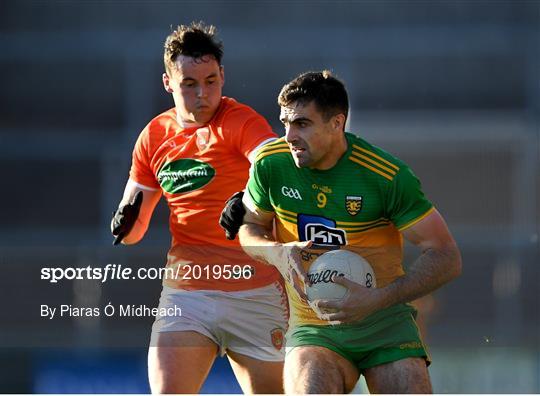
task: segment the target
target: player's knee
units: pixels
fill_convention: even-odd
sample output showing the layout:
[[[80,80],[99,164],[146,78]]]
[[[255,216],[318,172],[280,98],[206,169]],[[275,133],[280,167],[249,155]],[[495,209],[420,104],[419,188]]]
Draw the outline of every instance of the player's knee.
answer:
[[[282,366],[278,367],[268,367],[265,372],[258,371],[254,372],[248,372],[247,370],[243,373],[242,373],[235,369],[235,374],[244,394],[283,394],[283,373]]]
[[[425,360],[422,358],[407,358],[373,367],[365,371],[365,375],[369,390],[373,393],[398,394],[421,394],[432,393],[432,388]]]
[[[194,383],[190,381],[184,381],[180,382],[178,376],[163,370],[156,369],[149,372],[149,379],[150,389],[152,394],[167,394],[190,393],[198,393],[200,386],[198,386]]]
[[[186,385],[190,384],[186,382],[182,387],[178,382],[178,376],[171,372],[169,365],[167,363],[168,355],[163,353],[163,348],[154,347],[150,347],[148,354],[148,376],[150,388],[152,394],[190,393],[196,393],[197,389],[183,389]]]
[[[341,394],[345,393],[342,379],[336,376],[330,376],[310,376],[294,378],[289,377],[289,378],[285,380],[284,389],[286,394]]]
[[[307,384],[308,385],[305,389],[305,393],[310,394],[344,394],[345,392],[342,379],[337,377],[335,377],[328,379],[320,378],[314,379]]]
[[[429,394],[433,393],[431,381],[427,368],[421,368],[417,371],[415,376],[412,377],[408,384],[408,393],[423,394]]]
[[[345,393],[344,379],[342,373],[336,365],[324,358],[324,356],[317,356],[317,354],[312,354],[307,350],[303,351],[300,349],[286,358],[284,377],[285,393],[300,394]]]
[[[177,386],[171,382],[170,381],[162,380],[164,378],[153,378],[155,379],[150,381],[150,389],[152,394],[174,394],[179,393],[179,390]]]
[[[282,394],[284,390],[283,389],[283,380],[281,375],[277,377],[272,381],[266,380],[262,381],[256,380],[251,380],[245,390],[243,385],[242,389],[245,394]]]
[[[160,371],[157,367],[153,367],[148,371],[149,377],[148,376],[150,388],[152,394],[157,394],[176,393],[173,384],[167,380],[167,376],[161,369]]]

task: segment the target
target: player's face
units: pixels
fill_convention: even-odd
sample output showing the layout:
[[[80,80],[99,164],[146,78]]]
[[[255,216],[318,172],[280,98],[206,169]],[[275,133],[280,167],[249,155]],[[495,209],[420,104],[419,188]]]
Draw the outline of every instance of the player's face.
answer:
[[[203,124],[209,122],[219,107],[224,83],[224,74],[223,67],[219,65],[213,56],[207,55],[199,58],[195,58],[179,55],[175,63],[176,67],[168,74],[164,72],[163,81],[166,91],[172,93],[179,118],[186,122]]]
[[[328,169],[334,165],[343,153],[342,148],[344,115],[335,116],[325,121],[322,114],[317,110],[316,105],[312,102],[305,104],[294,102],[287,106],[281,107],[280,119],[285,127],[285,138],[290,148],[296,166],[301,167],[306,167],[323,170]]]

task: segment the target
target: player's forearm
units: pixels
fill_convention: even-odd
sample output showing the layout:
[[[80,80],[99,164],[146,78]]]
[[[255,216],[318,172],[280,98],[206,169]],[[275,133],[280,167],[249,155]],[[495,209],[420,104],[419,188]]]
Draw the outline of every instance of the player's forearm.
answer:
[[[144,236],[149,227],[149,224],[154,210],[158,203],[161,196],[161,192],[157,190],[143,190],[130,180],[127,184],[122,200],[119,205],[119,208],[130,203],[134,196],[140,191],[142,191],[143,197],[141,206],[137,218],[128,232],[123,238],[121,243],[125,245],[130,245],[138,243]]]
[[[439,288],[461,274],[461,257],[458,249],[454,244],[446,247],[436,249],[432,248],[425,250],[422,254],[408,269],[407,273],[380,290],[382,296],[381,300],[381,309],[390,306],[400,303],[409,302],[428,294]]]
[[[272,265],[276,258],[281,244],[276,241],[273,237],[271,230],[268,229],[261,225],[253,223],[247,223],[242,225],[239,231],[238,235],[240,243],[244,251],[251,257],[259,261]]]

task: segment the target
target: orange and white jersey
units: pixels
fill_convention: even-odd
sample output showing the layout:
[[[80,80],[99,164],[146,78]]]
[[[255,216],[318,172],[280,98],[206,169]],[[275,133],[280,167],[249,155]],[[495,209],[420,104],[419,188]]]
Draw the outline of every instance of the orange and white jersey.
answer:
[[[177,121],[175,108],[171,109],[157,116],[147,125],[138,138],[133,153],[130,179],[142,188],[161,190],[170,209],[169,227],[172,234],[172,243],[168,254],[167,267],[176,269],[177,278],[164,280],[164,284],[171,287],[186,289],[237,291],[265,286],[280,278],[276,268],[253,261],[243,252],[237,240],[228,241],[218,223],[219,216],[227,198],[235,192],[245,188],[250,166],[248,158],[259,145],[276,137],[267,121],[251,108],[224,96],[215,115],[209,123],[203,126],[183,128]],[[252,268],[251,275],[246,269],[246,265]],[[239,265],[243,272],[238,276]]]

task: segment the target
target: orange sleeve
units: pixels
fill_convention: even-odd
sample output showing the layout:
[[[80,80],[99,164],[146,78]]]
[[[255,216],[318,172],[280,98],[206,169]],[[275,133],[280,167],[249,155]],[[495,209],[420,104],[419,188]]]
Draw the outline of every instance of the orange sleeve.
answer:
[[[252,151],[265,140],[278,137],[273,131],[271,127],[264,117],[263,117],[247,106],[246,107],[230,113],[231,124],[235,126],[231,129],[231,139],[234,148],[247,158]]]
[[[157,181],[151,166],[151,156],[152,158],[150,140],[149,125],[140,134],[136,142],[132,155],[132,163],[130,171],[130,179],[142,185],[153,188],[159,189],[160,185]]]

